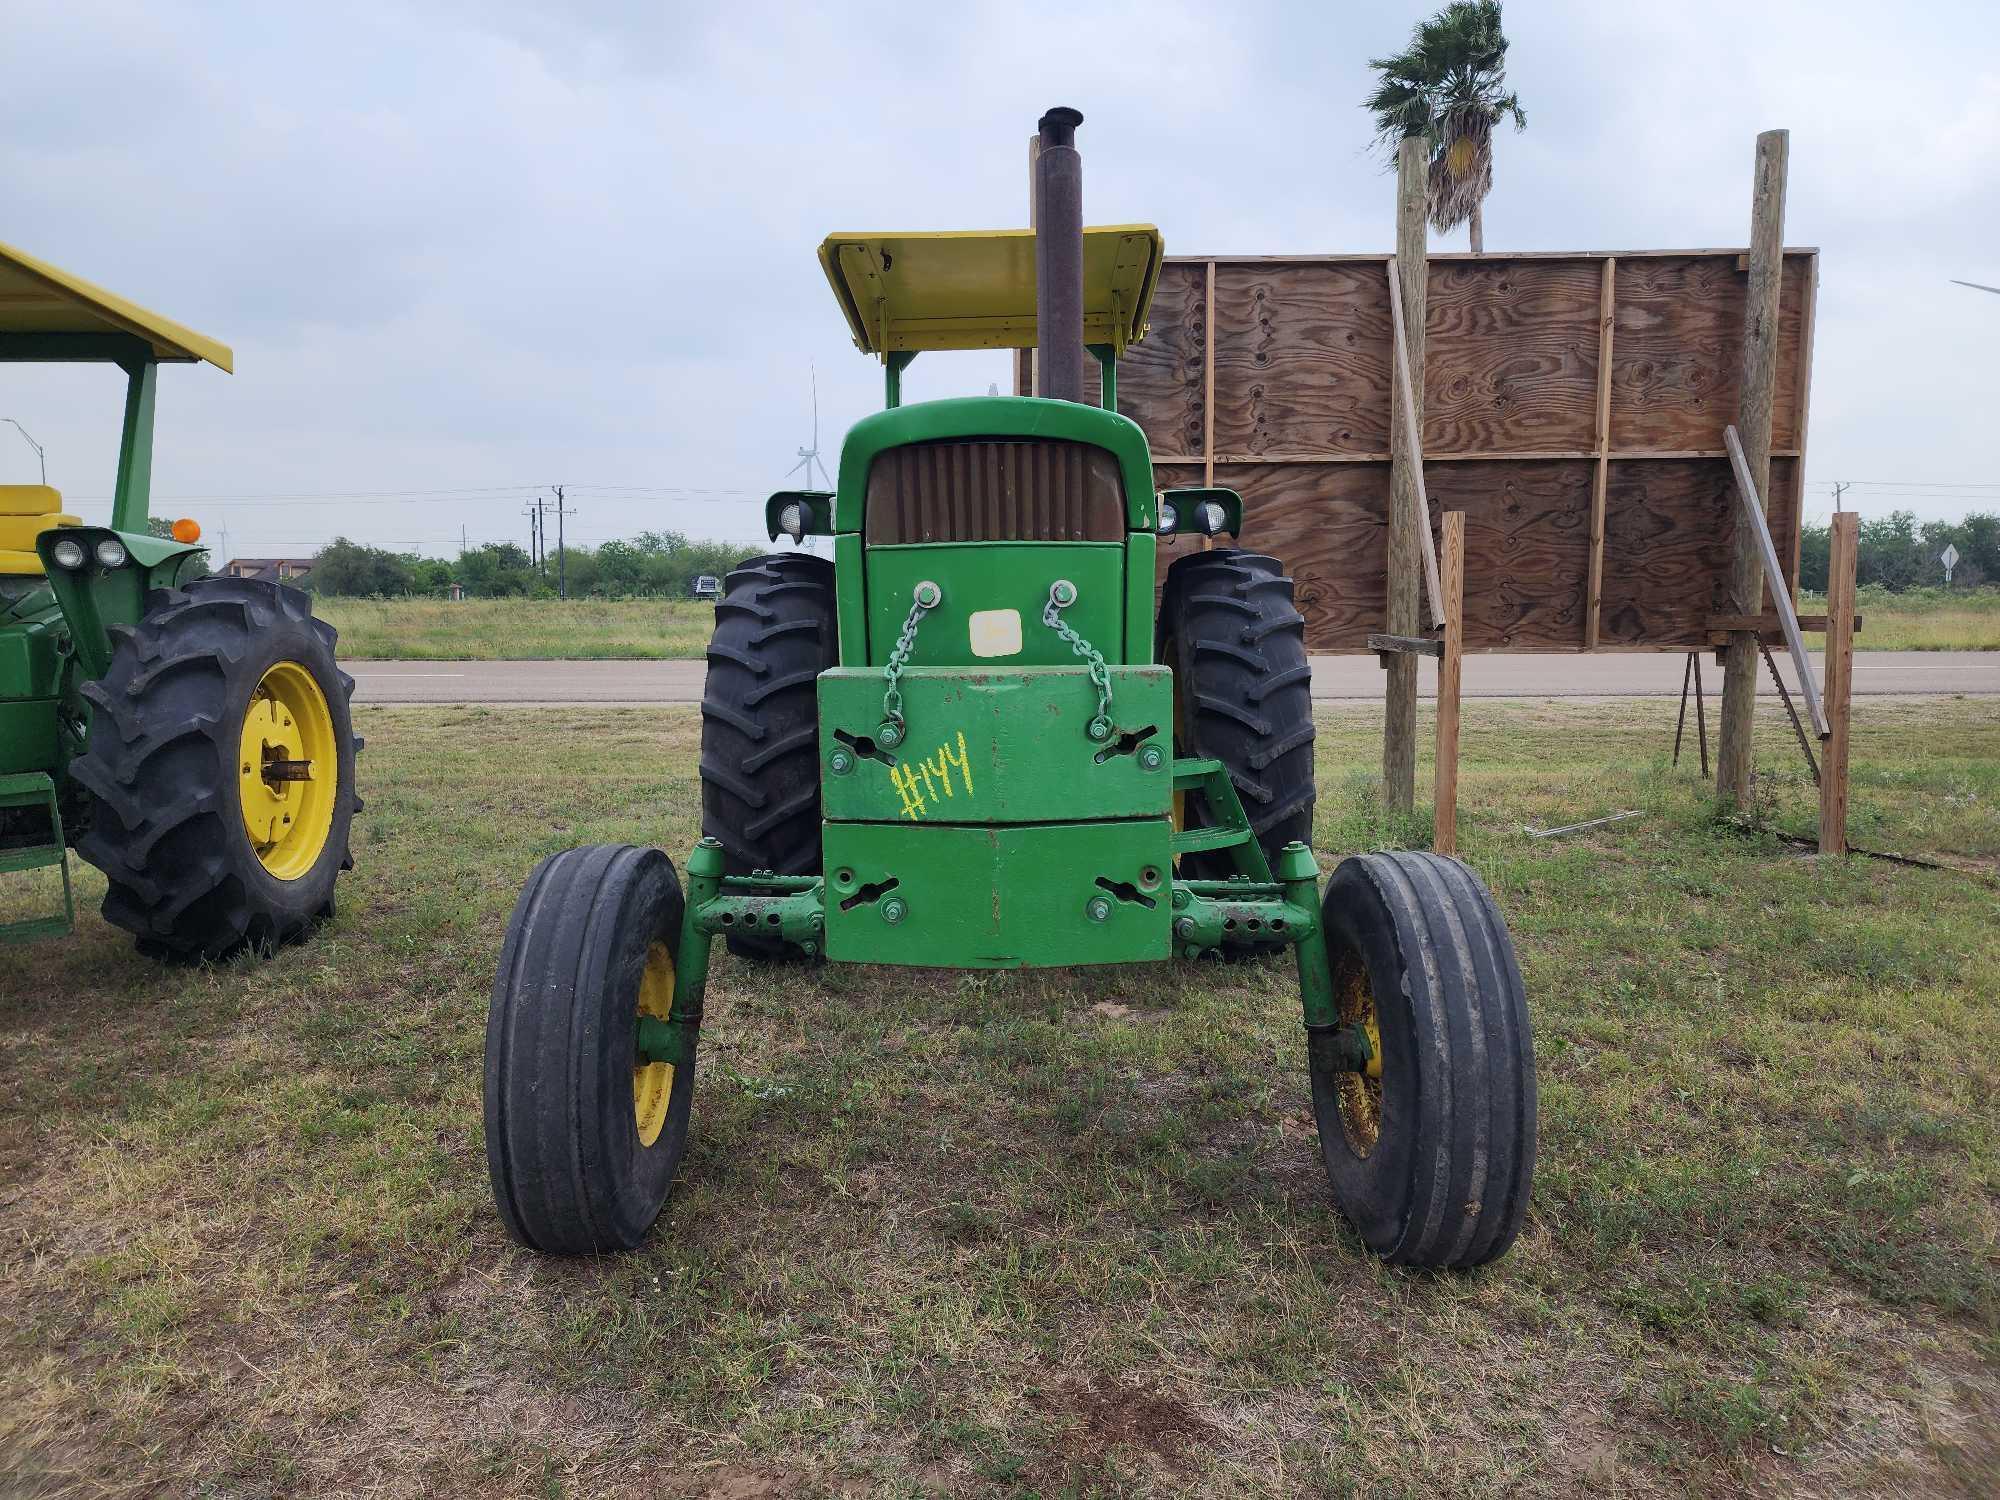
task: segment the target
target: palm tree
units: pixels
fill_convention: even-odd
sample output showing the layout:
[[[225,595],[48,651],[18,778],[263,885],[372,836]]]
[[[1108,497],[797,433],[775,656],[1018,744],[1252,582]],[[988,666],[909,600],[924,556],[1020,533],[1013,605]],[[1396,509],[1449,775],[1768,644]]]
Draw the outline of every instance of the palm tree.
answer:
[[[1405,52],[1370,62],[1382,77],[1365,102],[1377,122],[1376,143],[1393,159],[1398,142],[1409,137],[1426,137],[1430,144],[1428,211],[1432,225],[1442,233],[1468,221],[1472,252],[1483,252],[1481,205],[1492,184],[1492,138],[1495,125],[1510,115],[1517,131],[1525,127],[1525,115],[1515,94],[1505,89],[1506,40],[1499,0],[1454,0],[1432,18],[1417,25]]]

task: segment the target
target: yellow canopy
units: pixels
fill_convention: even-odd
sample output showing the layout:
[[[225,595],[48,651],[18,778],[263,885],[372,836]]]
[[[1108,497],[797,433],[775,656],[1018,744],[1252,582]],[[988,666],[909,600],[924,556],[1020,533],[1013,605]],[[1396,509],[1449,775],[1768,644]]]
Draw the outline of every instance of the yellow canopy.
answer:
[[[232,349],[5,244],[0,242],[0,335],[23,333],[50,334],[131,334],[150,344],[157,359],[172,361],[205,361],[233,373]]]
[[[832,235],[820,247],[819,258],[860,350],[869,353],[1033,347],[1037,341],[1034,230]],[[1163,253],[1160,232],[1152,225],[1120,225],[1084,229],[1084,343],[1111,345],[1118,354],[1142,336]]]

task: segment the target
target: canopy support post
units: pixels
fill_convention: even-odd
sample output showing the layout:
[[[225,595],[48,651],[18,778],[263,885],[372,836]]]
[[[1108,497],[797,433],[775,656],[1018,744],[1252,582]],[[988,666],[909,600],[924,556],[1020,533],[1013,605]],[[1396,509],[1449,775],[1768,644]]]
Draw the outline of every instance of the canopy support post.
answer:
[[[1101,404],[1102,409],[1115,412],[1117,408],[1116,379],[1117,354],[1114,346],[1110,344],[1089,344],[1086,349],[1097,359],[1100,368]]]
[[[897,408],[902,404],[901,377],[903,369],[916,357],[916,351],[887,351],[884,356],[885,372],[885,402],[887,410]]]
[[[149,515],[157,365],[152,359],[119,360],[128,377],[111,521],[112,529],[129,532],[145,532]]]

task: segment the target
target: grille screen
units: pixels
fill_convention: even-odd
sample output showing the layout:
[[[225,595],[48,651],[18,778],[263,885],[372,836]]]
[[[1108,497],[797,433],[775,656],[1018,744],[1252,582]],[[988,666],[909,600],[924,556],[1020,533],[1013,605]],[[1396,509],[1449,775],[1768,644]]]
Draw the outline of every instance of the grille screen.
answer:
[[[1084,442],[1032,440],[952,440],[910,445],[888,450],[875,457],[868,479],[864,529],[866,541],[880,544],[989,541],[1120,541],[1125,536],[1124,507],[1118,462],[1110,452]]]

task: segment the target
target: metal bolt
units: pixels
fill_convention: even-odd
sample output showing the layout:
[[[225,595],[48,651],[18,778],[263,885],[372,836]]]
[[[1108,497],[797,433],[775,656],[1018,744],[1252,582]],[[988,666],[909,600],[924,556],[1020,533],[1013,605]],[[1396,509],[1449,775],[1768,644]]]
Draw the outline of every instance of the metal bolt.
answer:
[[[833,773],[843,775],[848,773],[853,769],[854,761],[850,753],[844,749],[833,751],[829,761],[830,768]]]
[[[907,915],[907,906],[901,898],[890,897],[881,904],[880,913],[883,920],[890,925],[900,924]]]
[[[941,601],[942,595],[940,586],[935,581],[925,580],[917,584],[913,592],[914,602],[928,610],[936,608]]]
[[[1108,920],[1111,913],[1111,902],[1107,897],[1100,895],[1090,899],[1086,906],[1086,916],[1092,921],[1101,923]]]
[[[1106,719],[1098,715],[1088,722],[1086,734],[1093,741],[1101,742],[1109,739],[1112,733],[1112,724]]]
[[[822,912],[815,910],[810,915],[810,929],[817,932],[824,928],[824,916]]]
[[[1184,886],[1176,886],[1173,892],[1172,905],[1177,910],[1186,908],[1191,902],[1192,895]]]
[[[1139,759],[1141,766],[1148,771],[1156,771],[1162,767],[1165,760],[1164,754],[1158,745],[1148,744],[1139,751]]]
[[[903,741],[903,730],[892,721],[885,721],[878,729],[876,737],[878,744],[886,749],[894,749]]]
[[[1061,579],[1054,582],[1051,589],[1051,598],[1060,607],[1067,607],[1073,603],[1077,596],[1076,586],[1068,579]]]

